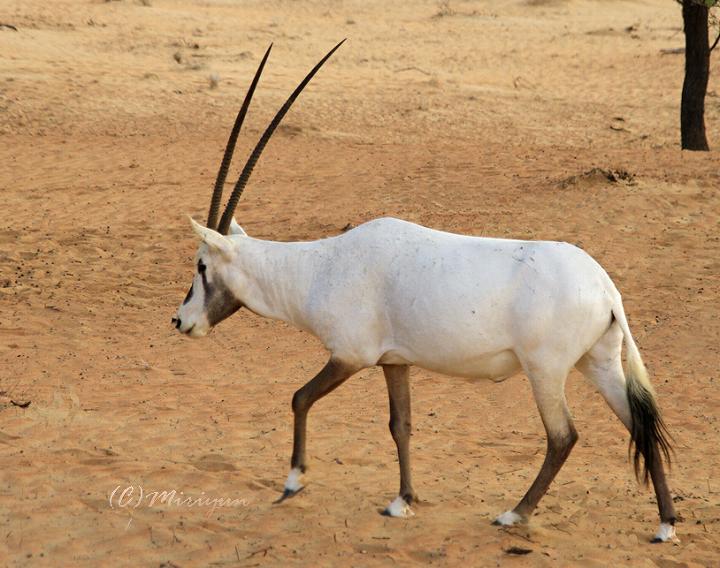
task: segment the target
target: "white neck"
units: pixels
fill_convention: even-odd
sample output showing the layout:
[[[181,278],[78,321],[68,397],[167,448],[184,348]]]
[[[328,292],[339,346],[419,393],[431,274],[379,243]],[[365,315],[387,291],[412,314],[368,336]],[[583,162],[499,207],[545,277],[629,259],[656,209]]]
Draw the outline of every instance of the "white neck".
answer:
[[[260,316],[281,320],[292,324],[302,329],[308,329],[303,313],[303,307],[306,303],[314,278],[318,273],[316,268],[325,256],[317,243],[303,242],[295,242],[287,243],[255,239],[247,236],[235,237],[237,256],[231,267],[229,277],[226,283],[244,305]]]

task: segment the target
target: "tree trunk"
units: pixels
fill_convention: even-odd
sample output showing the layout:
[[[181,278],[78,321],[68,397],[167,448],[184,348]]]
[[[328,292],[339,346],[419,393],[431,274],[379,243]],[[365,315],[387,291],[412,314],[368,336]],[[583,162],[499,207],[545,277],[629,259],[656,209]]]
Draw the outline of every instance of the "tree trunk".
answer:
[[[684,0],[682,7],[686,48],[685,55],[685,75],[682,93],[681,110],[681,141],[682,149],[708,151],[709,149],[706,136],[704,118],[704,103],[708,82],[710,53],[708,35],[708,7],[697,4],[691,0]]]

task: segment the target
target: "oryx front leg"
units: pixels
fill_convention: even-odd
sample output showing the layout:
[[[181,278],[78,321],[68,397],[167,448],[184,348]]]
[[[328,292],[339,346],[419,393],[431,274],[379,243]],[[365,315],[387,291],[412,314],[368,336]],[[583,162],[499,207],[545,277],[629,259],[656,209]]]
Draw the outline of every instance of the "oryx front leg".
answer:
[[[551,483],[565,462],[578,438],[567,405],[564,392],[566,374],[550,375],[539,373],[529,373],[535,399],[547,433],[547,453],[539,473],[524,497],[512,511],[507,511],[495,519],[494,524],[505,526],[527,521],[540,500],[545,494]]]
[[[414,515],[409,506],[418,499],[412,487],[409,448],[409,443],[411,432],[411,400],[409,386],[409,365],[383,365],[389,395],[390,417],[389,427],[397,448],[400,471],[400,487],[399,496],[384,510],[383,514],[396,517],[406,517]]]
[[[286,481],[283,494],[279,501],[283,500],[296,494],[302,489],[301,478],[307,468],[306,461],[306,435],[307,415],[310,409],[315,402],[338,387],[354,373],[356,369],[331,358],[322,370],[317,375],[294,394],[292,402],[292,407],[294,415],[294,430],[293,451],[291,461],[291,470]]]

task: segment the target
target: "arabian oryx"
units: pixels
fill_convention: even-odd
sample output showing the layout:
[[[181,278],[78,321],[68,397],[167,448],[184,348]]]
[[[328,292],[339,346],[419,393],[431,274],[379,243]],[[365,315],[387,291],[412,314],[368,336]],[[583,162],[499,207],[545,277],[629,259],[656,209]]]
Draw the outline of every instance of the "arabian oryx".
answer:
[[[301,477],[306,469],[306,421],[311,406],[362,369],[380,364],[384,370],[390,401],[390,430],[399,454],[400,494],[386,509],[388,516],[412,516],[410,505],[418,499],[412,485],[409,452],[411,425],[409,370],[412,364],[444,375],[501,380],[522,371],[528,376],[547,435],[547,453],[538,476],[515,508],[500,515],[494,523],[507,526],[527,520],[567,458],[578,437],[564,395],[566,377],[574,365],[593,383],[632,435],[635,471],[653,479],[662,524],[653,541],[674,540],[676,515],[663,468],[663,456],[668,462],[670,447],[648,375],[630,331],[619,292],[604,269],[584,251],[564,242],[506,240],[449,234],[392,218],[376,219],[338,236],[310,242],[275,242],[250,238],[234,220],[233,212],[252,171],[270,137],[304,87],[340,45],[342,41],[315,66],[286,101],[263,134],[243,170],[218,223],[218,214],[223,188],[238,134],[271,48],[261,61],[232,130],[216,181],[206,227],[190,219],[200,240],[193,283],[172,321],[178,331],[191,337],[203,337],[216,325],[244,306],[256,314],[288,322],[317,336],[331,354],[325,367],[293,396],[294,438],[291,468],[281,500],[302,490]],[[628,363],[623,371],[621,348],[624,341]]]

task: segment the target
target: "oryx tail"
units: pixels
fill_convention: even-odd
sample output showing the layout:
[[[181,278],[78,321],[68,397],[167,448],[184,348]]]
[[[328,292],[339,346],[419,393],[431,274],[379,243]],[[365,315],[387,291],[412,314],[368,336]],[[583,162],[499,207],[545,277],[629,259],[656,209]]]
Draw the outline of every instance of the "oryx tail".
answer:
[[[611,311],[618,322],[624,335],[626,350],[626,364],[625,368],[626,388],[631,417],[631,438],[629,452],[634,447],[633,463],[636,477],[647,484],[653,464],[664,457],[669,465],[671,449],[670,436],[659,410],[655,397],[655,393],[639,351],[630,331],[621,302]],[[644,459],[641,477],[641,455]]]

